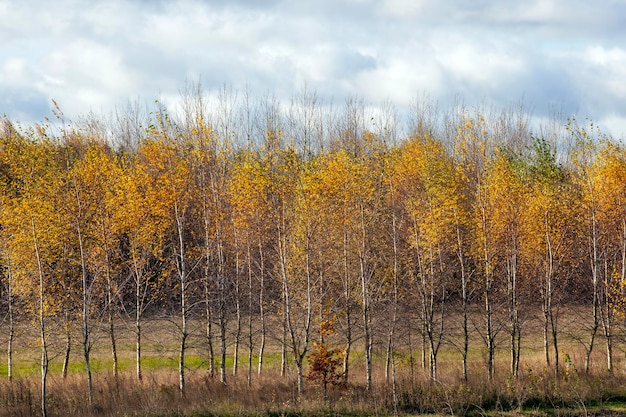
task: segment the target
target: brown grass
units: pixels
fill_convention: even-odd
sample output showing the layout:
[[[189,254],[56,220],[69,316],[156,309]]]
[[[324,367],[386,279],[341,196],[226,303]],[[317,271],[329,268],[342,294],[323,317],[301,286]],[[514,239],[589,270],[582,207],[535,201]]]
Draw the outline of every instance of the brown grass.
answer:
[[[592,410],[606,412],[620,408],[616,404],[626,403],[626,377],[623,370],[623,343],[615,347],[616,371],[610,376],[604,368],[604,346],[601,337],[597,342],[590,374],[583,373],[584,349],[576,337],[583,329],[577,315],[564,315],[561,342],[561,376],[556,380],[553,368],[546,366],[541,345],[541,334],[535,322],[528,322],[524,334],[520,377],[514,379],[508,371],[507,335],[501,332],[497,354],[497,373],[492,381],[488,381],[484,359],[484,346],[475,333],[470,348],[470,380],[463,382],[460,353],[453,345],[455,335],[448,339],[439,356],[439,379],[433,382],[420,364],[419,338],[413,336],[413,361],[405,341],[399,339],[396,360],[396,400],[391,382],[384,378],[384,342],[376,344],[374,387],[369,393],[365,389],[363,354],[357,348],[352,360],[351,382],[345,387],[331,389],[328,402],[323,401],[321,387],[309,381],[304,395],[298,395],[293,366],[284,377],[278,372],[279,354],[276,342],[269,349],[264,374],[257,376],[255,367],[251,386],[247,383],[246,345],[241,345],[239,374],[234,378],[230,365],[227,385],[207,375],[206,352],[201,336],[197,335],[190,342],[186,397],[181,397],[178,390],[178,374],[175,366],[177,349],[176,337],[169,322],[160,320],[147,321],[144,351],[146,360],[143,381],[139,382],[134,375],[132,329],[120,326],[118,344],[122,369],[118,378],[112,377],[108,340],[101,333],[93,352],[95,365],[93,405],[88,403],[86,377],[82,370],[78,344],[73,351],[73,370],[65,381],[59,373],[60,356],[55,356],[49,382],[49,416],[266,416],[291,415],[313,416],[324,415],[383,415],[424,413],[466,415],[508,414],[541,415],[585,415]],[[0,379],[0,417],[40,415],[40,383],[37,364],[38,348],[31,341],[26,323],[17,341],[14,380]],[[63,340],[54,340],[50,350],[60,353]],[[565,352],[572,361],[564,363]]]
[[[344,388],[331,390],[329,403],[322,402],[320,388],[310,385],[304,395],[298,396],[294,376],[281,377],[274,369],[255,379],[252,386],[248,386],[245,376],[231,377],[226,385],[197,372],[189,379],[186,396],[181,398],[177,386],[177,372],[172,369],[158,369],[147,372],[143,382],[138,382],[130,372],[124,371],[117,380],[108,372],[96,373],[94,404],[88,404],[85,380],[83,373],[73,373],[65,381],[56,374],[51,377],[49,387],[49,408],[51,416],[192,416],[227,415],[236,416],[259,415],[323,415],[329,412],[356,415],[392,415],[394,408],[401,414],[427,413],[465,415],[484,415],[487,409],[493,412],[536,412],[550,410],[566,410],[584,413],[587,408],[625,400],[625,378],[621,376],[609,378],[604,374],[583,375],[574,371],[566,372],[560,380],[555,380],[551,370],[543,368],[539,359],[527,365],[517,380],[504,372],[497,374],[493,381],[488,382],[478,366],[473,367],[471,380],[466,384],[461,381],[456,371],[443,372],[439,381],[431,381],[420,368],[412,379],[406,367],[399,369],[397,377],[397,402],[394,406],[392,386],[385,383],[382,372],[378,370],[375,376],[375,387],[372,392],[366,392],[360,383],[351,384]],[[40,415],[39,379],[33,377],[0,382],[0,416],[23,416]]]

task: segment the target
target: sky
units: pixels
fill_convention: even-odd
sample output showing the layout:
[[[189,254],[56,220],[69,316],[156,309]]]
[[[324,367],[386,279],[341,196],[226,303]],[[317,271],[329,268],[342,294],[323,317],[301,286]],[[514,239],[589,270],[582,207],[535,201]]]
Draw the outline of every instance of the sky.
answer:
[[[24,123],[38,122],[51,115],[53,98],[68,119],[91,113],[104,114],[133,100],[162,100],[165,104],[175,103],[187,81],[200,82],[207,94],[216,94],[224,85],[237,91],[248,89],[253,95],[274,94],[280,102],[286,102],[305,86],[323,99],[341,103],[349,97],[360,97],[371,107],[390,103],[401,111],[425,95],[444,108],[461,100],[466,106],[505,108],[521,102],[539,121],[556,115],[589,118],[605,132],[621,139],[626,133],[626,0],[394,0],[155,0],[0,0],[0,114]]]

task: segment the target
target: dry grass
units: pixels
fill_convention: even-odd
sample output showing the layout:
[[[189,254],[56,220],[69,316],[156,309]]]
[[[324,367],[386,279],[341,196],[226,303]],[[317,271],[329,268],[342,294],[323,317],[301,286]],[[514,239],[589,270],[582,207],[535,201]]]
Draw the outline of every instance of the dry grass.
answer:
[[[358,345],[352,360],[351,382],[348,386],[331,390],[329,402],[322,401],[321,388],[309,382],[304,395],[298,395],[294,369],[290,368],[287,375],[280,376],[278,346],[275,341],[269,349],[264,373],[258,377],[255,370],[250,387],[247,380],[246,345],[241,345],[239,374],[234,378],[230,365],[227,385],[207,374],[206,349],[200,332],[190,340],[186,397],[179,396],[176,364],[177,344],[174,324],[164,320],[147,321],[144,327],[144,378],[140,383],[134,375],[134,336],[130,327],[120,324],[118,341],[121,369],[118,379],[112,375],[110,354],[105,335],[99,334],[93,353],[95,367],[93,404],[88,403],[87,388],[78,347],[74,346],[71,372],[67,379],[61,378],[60,368],[63,339],[54,340],[50,348],[55,353],[49,383],[49,410],[51,416],[219,416],[338,415],[383,415],[424,413],[466,415],[548,415],[586,414],[593,410],[626,412],[619,404],[626,403],[626,377],[623,371],[622,344],[615,347],[616,373],[610,376],[604,369],[604,354],[602,340],[598,340],[590,374],[583,373],[584,351],[578,337],[585,328],[578,315],[570,313],[563,316],[561,376],[557,379],[552,368],[545,365],[537,322],[528,321],[524,334],[520,376],[514,379],[508,371],[507,339],[504,332],[500,332],[496,375],[490,382],[486,373],[484,347],[477,334],[473,335],[470,350],[470,379],[466,383],[462,378],[461,358],[452,335],[446,342],[439,356],[439,379],[432,382],[419,360],[418,337],[413,337],[412,359],[405,340],[399,340],[396,361],[396,401],[392,384],[384,376],[384,342],[379,341],[375,358],[374,389],[369,392],[364,389],[364,361]],[[29,326],[25,323],[16,342],[15,378],[0,380],[0,416],[23,416],[40,415],[40,392],[38,368],[38,347],[32,343]],[[565,352],[571,360],[563,363]],[[6,372],[6,365],[2,364],[0,372]]]
[[[391,387],[380,382],[380,374],[373,392],[366,392],[361,385],[351,385],[331,392],[331,405],[321,402],[319,390],[311,386],[304,395],[298,397],[294,378],[282,378],[272,370],[249,387],[243,377],[233,378],[225,385],[213,380],[195,377],[189,381],[186,397],[182,398],[178,393],[176,373],[166,370],[156,370],[148,373],[141,384],[126,372],[117,379],[106,373],[97,374],[94,404],[88,405],[84,376],[75,373],[65,380],[55,377],[50,380],[49,408],[51,416],[188,416],[315,415],[324,415],[328,413],[359,415],[392,414],[394,409]],[[397,385],[398,397],[397,409],[400,414],[425,414],[485,415],[487,410],[496,413],[524,411],[529,414],[550,410],[575,411],[582,413],[593,406],[603,405],[606,410],[612,402],[625,400],[616,387],[624,385],[624,378],[610,379],[600,376],[570,376],[556,382],[551,374],[526,372],[516,380],[502,374],[488,383],[477,377],[464,384],[447,374],[437,383],[421,376],[412,380],[405,375],[399,376]],[[0,382],[0,416],[24,416],[39,415],[39,387],[36,378]]]

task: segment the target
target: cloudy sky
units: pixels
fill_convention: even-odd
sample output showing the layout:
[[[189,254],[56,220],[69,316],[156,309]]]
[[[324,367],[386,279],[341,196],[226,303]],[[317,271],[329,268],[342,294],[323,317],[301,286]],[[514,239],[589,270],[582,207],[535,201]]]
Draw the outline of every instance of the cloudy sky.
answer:
[[[55,99],[69,118],[90,112],[105,113],[134,99],[174,101],[187,80],[200,81],[206,91],[216,91],[225,85],[241,91],[247,85],[253,94],[263,95],[270,91],[281,101],[288,100],[305,85],[323,98],[338,102],[355,95],[374,106],[389,101],[401,110],[424,94],[445,107],[459,99],[469,106],[507,106],[523,101],[537,119],[555,112],[589,118],[617,138],[626,135],[626,0],[526,0],[233,0],[55,0],[0,0],[0,113],[23,122],[39,121],[50,115],[51,99]]]

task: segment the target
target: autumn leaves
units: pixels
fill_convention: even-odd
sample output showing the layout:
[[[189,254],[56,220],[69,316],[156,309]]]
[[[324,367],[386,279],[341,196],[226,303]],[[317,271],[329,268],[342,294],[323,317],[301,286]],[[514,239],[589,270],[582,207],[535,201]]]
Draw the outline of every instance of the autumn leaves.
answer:
[[[118,371],[115,319],[121,315],[135,324],[136,378],[142,379],[142,321],[146,312],[176,316],[179,345],[179,389],[184,396],[189,337],[199,337],[190,320],[204,320],[209,374],[227,382],[227,355],[240,359],[240,349],[245,349],[248,381],[263,371],[267,340],[276,340],[281,351],[283,373],[290,362],[295,368],[299,390],[304,391],[308,356],[313,349],[318,360],[332,357],[332,371],[314,361],[321,380],[362,381],[371,389],[375,350],[385,345],[387,379],[393,379],[396,355],[407,349],[407,333],[416,329],[425,368],[432,379],[438,379],[438,353],[443,343],[454,339],[463,360],[463,376],[467,379],[470,338],[484,341],[487,376],[494,376],[497,332],[507,328],[511,375],[519,374],[523,327],[531,311],[541,311],[546,364],[559,371],[559,307],[581,300],[589,305],[590,328],[586,329],[589,356],[601,329],[606,342],[607,366],[611,370],[616,318],[624,313],[623,288],[626,265],[626,153],[620,143],[571,123],[556,145],[510,125],[488,121],[479,113],[465,112],[443,129],[421,129],[394,143],[382,134],[356,129],[357,119],[325,134],[329,142],[311,140],[315,129],[307,131],[306,150],[282,131],[279,121],[268,116],[262,136],[241,143],[221,134],[205,112],[192,110],[178,121],[162,109],[156,112],[136,145],[115,150],[98,134],[73,125],[54,135],[46,128],[18,131],[5,122],[0,151],[3,277],[10,311],[38,322],[44,380],[48,364],[46,345],[51,320],[65,322],[68,329],[80,322],[82,352],[88,372],[95,325],[106,320],[114,373]],[[363,353],[363,376],[352,371],[355,350]],[[333,320],[333,334],[320,335],[319,325]],[[470,320],[468,311],[479,308],[482,319],[480,326]],[[452,312],[463,319],[453,327],[450,322]]]

